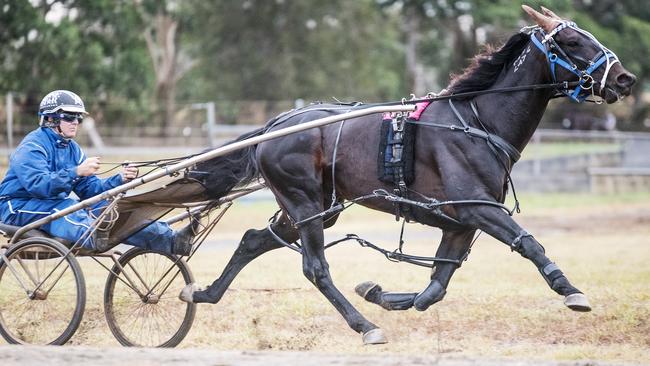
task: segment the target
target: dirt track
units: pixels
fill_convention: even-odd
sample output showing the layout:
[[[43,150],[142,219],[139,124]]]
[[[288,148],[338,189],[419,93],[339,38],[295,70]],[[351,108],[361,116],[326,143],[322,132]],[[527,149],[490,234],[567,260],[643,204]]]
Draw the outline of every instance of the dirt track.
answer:
[[[0,346],[0,366],[29,365],[75,366],[80,365],[114,366],[133,365],[141,366],[158,365],[168,366],[187,365],[369,365],[377,366],[410,365],[472,366],[477,365],[531,366],[535,365],[550,366],[588,366],[623,365],[619,362],[613,363],[586,360],[576,361],[539,361],[543,350],[550,348],[561,348],[572,342],[589,344],[590,337],[601,336],[600,330],[607,330],[611,341],[606,339],[598,344],[624,353],[631,351],[624,342],[629,341],[618,329],[624,325],[614,318],[629,319],[631,312],[625,308],[620,313],[613,304],[596,310],[591,315],[578,317],[564,316],[538,318],[534,313],[518,313],[528,316],[528,321],[542,327],[547,324],[556,333],[552,336],[550,331],[529,334],[521,330],[529,328],[504,328],[504,323],[494,322],[475,316],[485,328],[500,326],[498,331],[488,331],[487,335],[496,339],[495,346],[507,349],[531,339],[539,341],[540,355],[529,352],[519,353],[516,359],[492,359],[463,357],[459,355],[461,347],[455,345],[460,336],[454,337],[454,332],[445,333],[444,337],[452,337],[438,353],[434,352],[422,357],[413,356],[418,352],[412,352],[408,355],[388,354],[386,349],[378,349],[375,354],[372,347],[363,347],[354,354],[333,355],[321,352],[337,352],[337,347],[326,343],[314,345],[315,352],[281,351],[218,351],[208,348],[156,349],[140,349],[111,347],[82,347],[78,346],[50,347]],[[526,219],[526,225],[532,232],[541,232],[547,235],[569,233],[589,233],[589,237],[595,238],[615,229],[618,233],[629,229],[646,231],[650,222],[650,210],[645,206],[633,208],[626,206],[601,210],[592,210],[587,214],[534,216]],[[279,329],[271,318],[261,325],[257,324],[255,314],[246,314],[249,323],[236,323],[240,329],[244,328],[243,334],[248,346],[257,342],[276,342],[272,336]],[[403,350],[410,346],[404,333],[398,333],[398,329],[387,316],[381,320],[387,329],[391,329],[391,345],[393,350]],[[288,329],[313,330],[315,339],[323,339],[333,335],[334,326],[327,326],[328,333],[324,333],[320,327],[309,328],[309,324],[301,329],[293,324]],[[591,353],[589,348],[583,348],[587,350],[579,353],[569,351],[557,352],[567,357],[600,357]],[[231,308],[241,308],[242,304],[249,306],[247,302],[233,302],[229,307],[225,305],[216,313],[220,317]],[[80,332],[77,336],[80,344],[88,344],[94,340],[85,337],[98,331],[94,328],[92,332]],[[440,329],[449,329],[449,323],[457,320],[448,309]],[[442,305],[467,306],[461,297],[449,299]],[[281,336],[277,338],[285,343],[273,343],[273,349],[284,349],[277,344],[283,345],[295,339]],[[635,313],[639,320],[636,326],[639,330],[648,318],[642,313]],[[638,307],[638,298],[628,298],[622,305]],[[480,262],[481,247],[474,252],[474,263]],[[278,302],[287,306],[291,304],[290,300],[281,297]],[[636,362],[649,365],[647,358],[637,357]],[[348,340],[359,341],[354,334],[345,333]],[[617,252],[617,257],[631,258],[627,252]],[[432,324],[426,322],[412,329],[424,329]],[[226,329],[221,329],[222,337],[233,337]],[[618,243],[619,248],[632,248],[637,244],[629,243],[624,246]],[[191,339],[185,342],[186,347],[197,347]],[[336,315],[332,315],[333,322],[342,323]],[[537,357],[534,361],[525,359],[529,354]],[[474,290],[477,282],[473,279],[469,284]],[[205,319],[209,319],[207,311],[214,309],[205,307]],[[403,314],[399,321],[405,323],[407,314]],[[476,328],[464,327],[470,332],[476,332]],[[267,326],[274,330],[266,332],[262,326]],[[243,281],[239,286],[245,288],[249,285]],[[628,253],[638,254],[638,247]],[[283,283],[283,286],[292,286],[293,282]],[[588,328],[595,323],[601,328]],[[490,302],[480,302],[481,306],[487,306]],[[305,314],[300,322],[308,322]],[[97,326],[95,322],[90,324],[89,329]],[[413,317],[420,323],[424,318]],[[281,317],[277,324],[285,324]],[[647,349],[647,343],[643,343],[642,349]],[[463,282],[454,284],[457,289]],[[601,300],[606,300],[607,296],[601,295]],[[508,330],[512,335],[502,335]],[[246,327],[251,321],[255,326]],[[559,251],[560,246],[556,245],[554,250]],[[541,315],[551,311],[539,311]],[[226,349],[238,349],[238,345]],[[576,333],[576,329],[581,329],[581,334]],[[265,309],[258,314],[266,314]],[[290,337],[300,337],[296,333]],[[259,343],[266,346],[272,343]],[[257,284],[258,278],[251,282]],[[465,268],[466,273],[472,268]],[[98,320],[103,323],[103,316]],[[195,324],[199,329],[202,324]],[[238,299],[234,296],[227,299]],[[647,294],[647,289],[641,291]]]
[[[159,365],[169,366],[190,364],[194,366],[207,365],[243,365],[248,366],[299,365],[303,366],[350,365],[394,366],[399,365],[480,366],[527,366],[531,365],[542,366],[578,365],[601,366],[610,364],[590,361],[570,362],[532,362],[521,360],[493,360],[450,357],[421,357],[390,355],[371,356],[355,355],[332,355],[307,352],[288,352],[214,351],[203,349],[150,349],[69,347],[0,346],[0,365],[7,366],[43,365],[56,366],[91,365],[95,366],[114,365],[136,365],[140,366]]]

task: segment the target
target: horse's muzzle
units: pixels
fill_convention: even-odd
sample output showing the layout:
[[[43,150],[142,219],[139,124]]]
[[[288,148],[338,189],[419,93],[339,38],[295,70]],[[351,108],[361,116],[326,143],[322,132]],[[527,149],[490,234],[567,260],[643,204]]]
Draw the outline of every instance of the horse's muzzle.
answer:
[[[635,84],[637,79],[635,75],[625,70],[616,75],[613,81],[608,82],[603,91],[602,96],[605,101],[609,104],[614,103],[631,94],[631,87]]]

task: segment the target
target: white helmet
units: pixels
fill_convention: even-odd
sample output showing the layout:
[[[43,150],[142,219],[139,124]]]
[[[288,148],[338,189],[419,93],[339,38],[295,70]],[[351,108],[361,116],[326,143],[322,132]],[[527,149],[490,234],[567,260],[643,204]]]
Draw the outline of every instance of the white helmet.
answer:
[[[79,114],[88,114],[81,98],[73,92],[66,90],[56,90],[47,94],[42,100],[40,104],[38,113],[39,117],[39,125],[42,126],[46,120],[46,117],[53,117],[57,122],[60,118],[59,113],[64,112]]]

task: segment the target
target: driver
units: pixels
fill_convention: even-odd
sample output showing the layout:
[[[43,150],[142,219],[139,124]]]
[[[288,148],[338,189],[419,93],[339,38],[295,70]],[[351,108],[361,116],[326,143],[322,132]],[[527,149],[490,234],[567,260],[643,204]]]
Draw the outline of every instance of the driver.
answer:
[[[39,127],[25,137],[10,158],[8,171],[0,186],[0,221],[9,225],[22,226],[78,203],[78,199],[71,197],[72,192],[83,201],[136,178],[138,172],[136,167],[126,165],[120,173],[103,180],[95,176],[100,166],[100,157],[86,157],[74,139],[86,113],[82,99],[75,93],[65,90],[55,90],[44,96],[39,107]],[[192,243],[199,221],[192,217],[192,222],[180,231],[174,231],[165,222],[155,221],[123,241],[127,244],[142,248],[180,255],[190,255]],[[87,231],[94,219],[88,210],[79,210],[44,225],[40,229],[53,236],[76,242]],[[96,230],[92,236],[83,243],[83,248],[102,253],[110,248],[107,231]]]

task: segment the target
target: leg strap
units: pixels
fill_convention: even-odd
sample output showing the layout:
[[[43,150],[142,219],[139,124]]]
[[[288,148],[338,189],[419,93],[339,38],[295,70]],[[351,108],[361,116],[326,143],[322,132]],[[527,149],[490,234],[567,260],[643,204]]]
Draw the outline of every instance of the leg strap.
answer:
[[[554,283],[558,278],[564,277],[564,274],[556,264],[551,262],[539,269],[542,276],[550,287],[555,290]]]
[[[542,268],[542,273],[547,276],[553,272],[560,269],[555,263],[551,262]]]
[[[522,247],[521,249],[522,243],[522,239],[525,237],[531,237],[533,236],[526,231],[521,229],[520,235],[516,237],[512,243],[510,244],[511,250],[512,251],[516,251],[520,253],[522,252]]]

